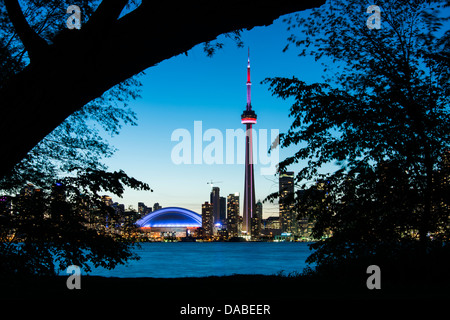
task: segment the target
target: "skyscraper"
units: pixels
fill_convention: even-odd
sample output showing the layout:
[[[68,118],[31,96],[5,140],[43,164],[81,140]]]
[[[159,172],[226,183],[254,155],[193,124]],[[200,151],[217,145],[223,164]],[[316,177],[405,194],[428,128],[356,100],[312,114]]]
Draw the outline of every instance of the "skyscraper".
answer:
[[[252,238],[256,239],[260,237],[261,231],[262,216],[263,206],[261,201],[259,200],[256,204],[254,217],[253,215],[252,219],[252,223],[251,227],[252,229],[251,234]]]
[[[212,236],[213,234],[213,212],[212,208],[213,208],[211,204],[207,202],[205,202],[202,206],[202,227],[206,236]]]
[[[280,173],[279,182],[279,212],[280,216],[281,228],[282,232],[288,232],[296,234],[298,229],[297,226],[298,224],[295,215],[293,211],[294,187],[294,172],[287,172],[283,173]]]
[[[252,125],[256,124],[257,114],[252,110],[251,99],[250,61],[248,53],[247,78],[247,103],[246,108],[241,116],[241,123],[246,125],[245,160],[245,171],[244,194],[243,221],[242,231],[249,235],[251,232],[251,220],[255,212],[255,194],[254,181],[253,158],[252,135]]]
[[[151,211],[152,213],[152,207],[149,207],[145,205],[146,204],[142,202],[138,202],[138,213],[141,215],[145,215],[150,213]]]
[[[154,203],[153,210],[154,211],[156,211],[162,208],[159,203]]]
[[[138,202],[138,213],[142,215],[143,215],[146,209],[146,207],[144,203],[142,202]]]
[[[222,226],[225,226],[226,224],[226,202],[227,202],[225,197],[220,197],[220,219]]]
[[[236,194],[229,194],[227,198],[227,226],[228,236],[231,237],[235,237],[239,236],[239,219],[240,215],[239,214],[240,210],[239,201],[239,193],[234,193]]]
[[[214,225],[217,223],[221,223],[220,218],[220,188],[218,187],[213,187],[211,192],[210,195],[210,203],[212,206],[213,219],[213,223]]]

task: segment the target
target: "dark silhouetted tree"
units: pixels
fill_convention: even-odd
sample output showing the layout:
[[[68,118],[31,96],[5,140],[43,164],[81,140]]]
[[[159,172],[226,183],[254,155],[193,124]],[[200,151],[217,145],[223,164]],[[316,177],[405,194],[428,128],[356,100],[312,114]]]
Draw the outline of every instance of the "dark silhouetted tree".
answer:
[[[356,259],[371,259],[378,254],[388,259],[397,255],[399,249],[420,244],[418,251],[423,252],[431,246],[440,246],[448,240],[450,220],[448,190],[448,151],[450,147],[449,130],[449,77],[450,37],[447,1],[378,1],[381,11],[381,29],[369,29],[366,25],[367,2],[357,0],[340,1],[335,0],[319,9],[314,9],[310,16],[303,18],[299,15],[288,17],[289,29],[298,31],[290,37],[288,47],[293,44],[301,49],[300,56],[311,55],[322,64],[327,72],[323,83],[307,83],[297,78],[273,78],[265,80],[273,94],[283,99],[295,99],[290,111],[293,122],[287,133],[280,135],[281,147],[299,145],[298,151],[280,163],[280,171],[285,170],[291,165],[303,160],[308,160],[296,177],[298,187],[295,208],[301,217],[308,217],[316,223],[312,234],[319,240],[331,232],[332,237],[316,242],[313,246],[316,250],[308,259],[322,267],[330,267]],[[336,163],[340,169],[326,174],[318,174],[319,170],[329,163]],[[312,186],[304,181],[317,181]],[[267,199],[275,199],[276,193]]]
[[[107,192],[120,197],[124,186],[149,191],[148,185],[128,177],[124,172],[110,173],[102,162],[103,158],[111,156],[115,150],[100,133],[100,129],[112,135],[118,134],[123,124],[136,124],[136,114],[128,108],[129,101],[138,97],[140,84],[135,76],[120,83],[72,114],[35,146],[8,174],[0,179],[0,195],[12,200],[3,203],[4,207],[1,213],[1,230],[2,243],[0,254],[2,273],[21,272],[40,274],[54,272],[55,266],[50,257],[65,258],[71,257],[74,264],[86,265],[87,261],[112,267],[134,256],[130,252],[131,242],[124,242],[122,238],[113,232],[97,232],[106,226],[106,218],[127,221],[127,226],[121,222],[120,234],[127,234],[132,226],[130,216],[105,206],[97,192]],[[1,21],[0,52],[1,70],[0,87],[17,73],[23,71],[29,61],[26,49],[12,26],[3,15]],[[24,14],[27,20],[31,21],[40,35],[48,40],[61,30],[65,11],[60,9],[67,3],[58,1],[51,2],[31,1],[26,3]],[[67,197],[55,198],[49,192],[64,181]],[[14,196],[25,187],[38,190],[30,197]],[[91,2],[80,3],[84,12],[93,12]],[[22,126],[23,133],[30,136],[35,133]],[[102,250],[107,243],[109,248],[102,254],[98,254]],[[60,100],[60,107],[64,108],[65,102]],[[90,250],[89,258],[85,250]],[[8,154],[1,153],[4,159]],[[87,181],[88,176],[94,181]]]
[[[101,196],[102,192],[111,193],[121,196],[125,186],[139,190],[150,190],[148,185],[128,176],[122,171],[109,173],[87,169],[73,176],[64,178],[50,187],[38,189],[31,185],[25,187],[19,195],[11,197],[0,197],[0,270],[1,276],[18,275],[54,275],[72,265],[82,267],[85,272],[89,272],[91,268],[100,266],[110,269],[131,259],[139,259],[132,249],[136,238],[137,230],[134,223],[138,218],[136,214],[125,213],[107,204]]]
[[[325,1],[275,1],[271,2],[249,1],[231,1],[221,4],[206,2],[178,2],[175,9],[173,3],[147,0],[135,1],[127,9],[128,0],[94,1],[34,1],[2,0],[0,4],[0,22],[13,37],[2,38],[0,42],[0,54],[13,62],[16,72],[3,75],[0,92],[1,109],[0,136],[9,138],[2,141],[2,156],[0,168],[0,176],[4,176],[40,141],[72,114],[113,87],[159,62],[187,51],[197,44],[206,43],[205,49],[210,53],[222,45],[213,42],[220,34],[238,35],[235,30],[270,24],[281,15],[321,5]],[[66,12],[69,5],[80,5],[82,21],[80,30],[65,28],[66,21],[69,16]],[[27,11],[32,5],[44,16],[35,20],[30,20]],[[10,41],[20,40],[22,46],[12,45]]]

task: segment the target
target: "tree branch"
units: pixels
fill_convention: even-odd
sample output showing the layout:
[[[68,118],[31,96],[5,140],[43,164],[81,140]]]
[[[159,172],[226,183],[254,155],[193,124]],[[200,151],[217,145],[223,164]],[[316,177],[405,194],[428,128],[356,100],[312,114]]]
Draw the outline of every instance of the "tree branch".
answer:
[[[109,26],[115,22],[118,18],[126,5],[130,1],[126,0],[103,0],[98,7],[94,13],[86,24],[85,28],[90,28],[94,26],[105,26],[103,27]]]
[[[159,2],[144,0],[138,8],[118,19],[126,3],[125,0],[105,0],[90,19],[92,27],[87,28],[87,22],[79,31],[73,32],[65,28],[52,39],[52,43],[36,64],[32,62],[23,70],[10,79],[0,90],[0,99],[2,106],[0,121],[0,136],[9,137],[2,141],[0,164],[0,178],[8,174],[13,168],[33,147],[67,118],[71,114],[115,85],[160,62],[187,51],[198,44],[216,39],[219,35],[241,29],[270,24],[281,15],[322,5],[326,0],[311,0],[297,1],[279,0],[268,3],[255,0],[242,2],[236,0],[227,2],[219,7],[209,1],[189,2],[176,3],[176,11],[172,2]],[[32,53],[39,52],[40,43],[45,42],[34,33],[26,22],[16,0],[6,0],[9,4],[9,13],[20,31],[26,45]]]
[[[36,56],[42,55],[45,50],[48,46],[47,42],[36,34],[33,29],[29,26],[18,2],[18,0],[5,0],[5,5],[8,12],[8,16],[14,27],[16,32],[21,40],[31,60],[35,59]]]

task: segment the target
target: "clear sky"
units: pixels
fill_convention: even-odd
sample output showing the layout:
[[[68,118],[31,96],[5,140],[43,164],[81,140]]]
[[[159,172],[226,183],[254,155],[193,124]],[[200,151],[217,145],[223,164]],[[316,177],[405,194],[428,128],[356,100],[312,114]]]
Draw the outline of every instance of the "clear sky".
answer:
[[[124,126],[120,134],[108,140],[119,150],[111,158],[104,160],[111,170],[122,169],[130,175],[149,184],[153,192],[126,190],[123,199],[115,197],[114,201],[136,208],[139,201],[151,206],[157,201],[163,206],[181,206],[201,214],[201,204],[208,200],[211,187],[208,181],[217,181],[221,197],[238,191],[241,195],[241,213],[243,198],[244,176],[244,165],[238,163],[226,164],[226,130],[246,129],[240,121],[240,116],[246,105],[246,86],[247,48],[250,48],[252,86],[252,106],[258,116],[258,121],[254,128],[258,135],[265,128],[268,134],[266,145],[270,142],[271,128],[285,133],[293,120],[288,117],[291,101],[284,101],[271,95],[267,84],[260,84],[264,78],[279,76],[290,77],[295,76],[307,82],[321,81],[321,65],[312,58],[300,58],[295,47],[283,53],[290,32],[281,17],[268,27],[257,27],[241,33],[245,48],[237,48],[234,42],[221,36],[218,40],[225,43],[224,48],[216,52],[212,58],[207,57],[201,45],[196,46],[185,55],[176,56],[146,70],[146,74],[139,79],[143,82],[141,98],[130,103],[130,107],[137,113],[138,126]],[[223,136],[223,164],[194,164],[194,121],[201,121],[203,135],[209,129],[217,129]],[[173,148],[181,142],[171,140],[172,134],[178,129],[185,129],[190,133],[192,141],[192,164],[176,164],[171,156]],[[260,168],[268,165],[255,164],[255,197],[262,200],[269,194],[278,190],[278,179],[273,175],[261,175]],[[265,203],[264,216],[278,215],[278,204]],[[294,149],[281,149],[280,160],[293,153]],[[211,142],[203,141],[202,146],[203,151]],[[265,146],[257,140],[255,148]],[[299,167],[293,166],[292,170],[298,173]]]

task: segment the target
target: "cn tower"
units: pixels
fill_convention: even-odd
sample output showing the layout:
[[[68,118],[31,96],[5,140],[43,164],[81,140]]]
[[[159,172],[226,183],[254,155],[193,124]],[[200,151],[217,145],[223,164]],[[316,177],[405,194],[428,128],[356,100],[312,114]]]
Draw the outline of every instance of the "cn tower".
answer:
[[[246,87],[247,85],[247,103],[246,108],[241,116],[241,123],[246,125],[245,160],[245,172],[244,195],[243,222],[242,232],[251,235],[251,220],[255,212],[255,194],[254,181],[253,158],[252,133],[252,125],[256,124],[257,114],[252,110],[251,99],[251,90],[250,65],[249,50],[248,52],[247,79]]]

